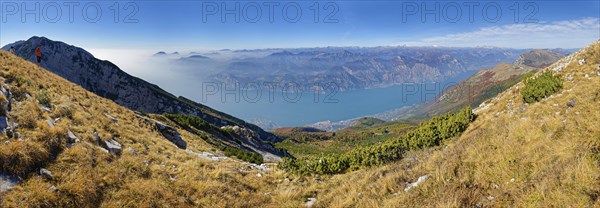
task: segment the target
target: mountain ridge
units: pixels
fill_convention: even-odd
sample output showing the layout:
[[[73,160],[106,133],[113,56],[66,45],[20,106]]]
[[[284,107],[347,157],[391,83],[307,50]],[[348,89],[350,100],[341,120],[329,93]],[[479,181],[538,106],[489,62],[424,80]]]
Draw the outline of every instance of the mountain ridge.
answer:
[[[407,134],[418,137],[406,144],[419,144],[442,135],[444,139],[419,147],[397,151],[359,151],[352,154],[375,162],[368,166],[360,165],[336,174],[319,174],[296,175],[272,163],[256,165],[226,157],[203,137],[213,137],[208,130],[224,133],[234,132],[234,128],[209,126],[205,132],[206,122],[186,122],[199,132],[185,131],[186,123],[165,115],[137,113],[23,59],[0,50],[0,120],[6,119],[5,133],[0,134],[0,183],[4,184],[6,178],[17,181],[7,191],[0,187],[0,206],[5,207],[257,207],[304,207],[308,202],[315,207],[540,207],[592,207],[600,205],[600,108],[600,39],[587,47],[556,62],[508,88],[472,111],[467,107],[463,113],[470,120],[457,130],[445,122],[466,122],[455,116],[437,117],[416,127],[410,124],[396,125],[377,124],[363,129],[332,133],[309,129],[283,129],[290,133],[309,131],[327,137],[339,137],[340,141],[354,142],[387,150],[391,144],[369,139],[369,135],[383,135],[395,140]],[[523,92],[529,84],[548,72],[562,81],[561,88],[535,102],[527,103]],[[182,150],[160,132],[154,121],[164,122],[187,139],[187,150]],[[307,160],[311,166],[330,167],[337,165],[324,156],[324,160]],[[378,153],[402,156],[383,161]],[[344,154],[353,148],[341,148],[331,154]],[[348,134],[359,134],[356,141],[349,141]],[[312,156],[323,157],[323,152],[316,151]],[[452,136],[439,130],[451,130]],[[5,177],[7,173],[21,177]]]
[[[156,85],[150,83],[126,73],[110,62],[96,59],[92,54],[81,48],[58,41],[53,41],[46,38],[33,36],[26,41],[21,41],[7,45],[2,49],[6,49],[11,46],[15,47],[15,54],[31,62],[35,59],[34,50],[38,45],[42,45],[42,66],[54,73],[87,89],[101,96],[112,100],[119,104],[131,109],[151,113],[171,113],[193,115],[219,127],[230,126],[238,126],[256,132],[257,136],[253,145],[257,148],[271,149],[263,141],[271,142],[280,140],[276,136],[242,120],[218,111],[183,97],[178,97],[165,91]],[[281,156],[285,156],[286,152],[276,151],[270,153]]]
[[[461,82],[449,86],[432,100],[424,103],[404,107],[376,114],[371,116],[377,118],[390,121],[402,120],[406,122],[415,123],[430,116],[456,111],[467,105],[475,107],[523,79],[526,74],[548,66],[565,56],[552,50],[540,49],[535,49],[521,55],[512,63],[504,62],[500,63],[493,67],[481,70]],[[319,122],[308,126],[325,129],[329,131],[333,131],[345,128],[355,122],[358,118],[335,122]]]
[[[509,87],[472,111],[477,116],[462,133],[427,149],[403,152],[402,160],[382,161],[387,164],[369,168],[364,166],[329,177],[313,176],[317,182],[307,182],[294,189],[296,194],[317,198],[316,206],[373,207],[395,207],[399,205],[410,207],[549,207],[560,206],[593,207],[600,205],[600,125],[597,121],[600,117],[600,39],[579,51],[563,58]],[[548,73],[557,78],[562,84],[558,90],[536,102],[529,103],[525,100],[524,89]],[[340,165],[333,155],[325,155],[317,153],[291,165],[303,164],[302,168],[317,167],[316,171],[336,171]],[[388,152],[374,153],[369,151],[355,156],[378,160]],[[348,150],[334,154],[345,154]],[[302,150],[311,153],[312,149]]]

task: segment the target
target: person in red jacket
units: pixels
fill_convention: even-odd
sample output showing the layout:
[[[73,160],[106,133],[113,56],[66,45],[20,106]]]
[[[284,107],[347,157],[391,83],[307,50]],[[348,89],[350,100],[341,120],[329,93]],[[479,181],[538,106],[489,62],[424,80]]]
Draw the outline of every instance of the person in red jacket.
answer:
[[[41,45],[37,47],[35,52],[36,54],[38,66],[41,62],[42,54],[41,49]]]

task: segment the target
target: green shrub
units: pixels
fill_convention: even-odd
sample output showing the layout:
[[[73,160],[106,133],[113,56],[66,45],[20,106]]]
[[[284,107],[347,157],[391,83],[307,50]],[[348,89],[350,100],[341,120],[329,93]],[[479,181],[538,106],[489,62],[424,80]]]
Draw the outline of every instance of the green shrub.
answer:
[[[263,163],[263,156],[257,153],[244,150],[228,146],[221,144],[220,148],[224,153],[226,156],[230,157],[234,156],[239,159],[248,162],[252,163],[259,164]]]
[[[230,135],[235,135],[235,130],[234,132],[233,128],[227,127],[223,128],[220,128],[219,131],[225,135],[232,136]]]
[[[191,127],[195,128],[195,129],[207,131],[214,128],[209,124],[209,123],[197,117],[188,115],[178,114],[164,114],[164,116],[176,123],[184,128],[188,129]]]
[[[47,107],[51,107],[51,99],[47,91],[48,90],[42,89],[38,94],[38,99],[39,103]]]
[[[350,169],[354,169],[362,167],[376,166],[401,159],[404,152],[411,150],[416,150],[439,145],[445,140],[457,136],[467,128],[470,122],[474,120],[475,116],[471,111],[471,107],[467,107],[454,114],[445,114],[440,116],[434,117],[427,121],[421,123],[416,129],[412,130],[400,137],[388,140],[386,142],[370,146],[357,148],[349,152],[341,154],[334,154],[315,158],[303,159],[296,159],[286,158],[277,166],[285,170],[302,174],[316,173],[317,174],[331,174],[340,173]]]
[[[522,95],[525,102],[528,103],[534,103],[539,101],[561,90],[563,85],[561,75],[553,75],[552,71],[548,70],[539,76],[526,79],[525,83],[525,87],[520,91]]]

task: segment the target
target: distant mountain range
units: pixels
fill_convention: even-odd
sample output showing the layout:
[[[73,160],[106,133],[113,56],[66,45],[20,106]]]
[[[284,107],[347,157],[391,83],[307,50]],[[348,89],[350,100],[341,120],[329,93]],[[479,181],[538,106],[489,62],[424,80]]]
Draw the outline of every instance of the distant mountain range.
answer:
[[[396,47],[338,47],[316,48],[265,49],[251,50],[225,50],[176,56],[166,55],[156,57],[169,57],[172,62],[173,69],[198,78],[198,80],[223,82],[227,87],[242,86],[246,83],[277,83],[281,86],[275,90],[281,90],[286,85],[292,83],[304,90],[311,92],[318,91],[322,92],[359,90],[383,87],[406,83],[422,83],[443,82],[461,75],[484,69],[490,69],[501,63],[514,63],[522,66],[529,65],[540,68],[554,60],[574,51],[574,49],[558,49],[544,50],[516,49],[492,47],[459,48],[443,47],[414,47],[398,46]],[[331,121],[320,122],[312,126],[328,130],[333,130],[345,127],[351,124],[354,120],[339,123]],[[375,117],[389,120],[394,119],[405,113],[405,109],[396,109],[391,112],[386,112]],[[281,126],[268,120],[261,120],[253,123],[267,129],[273,129]],[[544,56],[541,51],[549,51],[555,55],[549,56]]]
[[[199,77],[199,79],[222,82],[229,86],[237,84],[275,82],[282,86],[291,83],[295,84],[305,91],[327,91],[334,87],[339,91],[355,90],[382,87],[404,83],[440,82],[468,71],[490,68],[501,62],[512,62],[530,49],[517,49],[490,47],[464,48],[430,47],[414,47],[399,46],[395,47],[338,47],[316,48],[269,49],[247,50],[224,50],[184,56],[173,60],[191,74]],[[556,49],[553,51],[565,55],[574,50]],[[169,54],[158,52],[164,56]]]
[[[384,112],[371,116],[377,118],[387,120],[394,120],[417,121],[421,118],[428,118],[428,117],[458,110],[468,105],[475,107],[522,80],[526,74],[548,66],[564,57],[564,50],[544,50],[536,49],[520,55],[513,63],[502,62],[493,67],[481,70],[465,80],[445,90],[434,99],[424,103],[413,106],[405,107]],[[316,123],[308,126],[329,131],[333,131],[345,128],[360,120],[357,118],[338,122],[326,121]]]
[[[550,65],[566,56],[549,50],[533,50],[518,57],[514,63],[501,63],[491,68],[478,71],[476,74],[468,78],[460,83],[449,88],[439,95],[437,98],[411,109],[397,118],[404,119],[408,119],[413,116],[416,117],[426,117],[456,111],[466,106],[476,107],[488,99],[495,97],[498,93],[502,92],[520,81],[525,77],[527,73],[534,72]]]
[[[481,48],[451,48],[429,47],[375,47],[369,48],[347,47],[332,47],[326,48],[291,49],[280,49],[249,51],[234,51],[230,59],[218,61],[219,54],[206,54],[200,60],[194,56],[182,57],[178,62],[183,60],[188,62],[198,69],[215,68],[215,72],[209,75],[201,73],[197,76],[203,76],[203,80],[219,81],[231,86],[237,83],[242,84],[254,82],[275,82],[281,84],[294,83],[306,90],[333,90],[328,88],[331,83],[340,91],[354,90],[381,87],[409,82],[417,83],[442,81],[468,71],[491,67],[501,62],[512,62],[521,54],[527,51],[523,49]],[[247,56],[237,56],[242,52]]]

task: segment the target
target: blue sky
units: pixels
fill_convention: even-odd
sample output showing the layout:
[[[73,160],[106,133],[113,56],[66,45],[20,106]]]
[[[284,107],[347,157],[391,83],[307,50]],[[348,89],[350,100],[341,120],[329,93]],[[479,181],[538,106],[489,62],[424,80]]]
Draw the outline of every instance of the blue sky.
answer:
[[[139,2],[117,1],[83,1],[74,5],[73,1],[63,2],[2,0],[0,4],[0,44],[4,45],[19,40],[26,39],[33,35],[44,36],[86,48],[166,50],[190,51],[194,50],[271,48],[278,47],[370,46],[401,45],[478,46],[493,46],[523,48],[575,48],[584,46],[600,37],[600,1],[485,1],[481,2],[443,1],[274,1],[267,2],[239,1],[143,1]],[[225,9],[233,10],[233,14],[226,14],[224,22],[221,15]],[[269,18],[269,5],[273,6],[272,23]],[[235,22],[235,15],[239,16],[240,22]],[[297,10],[302,13],[297,19]],[[101,15],[97,15],[96,11],[101,11]],[[262,16],[256,15],[259,10]]]

